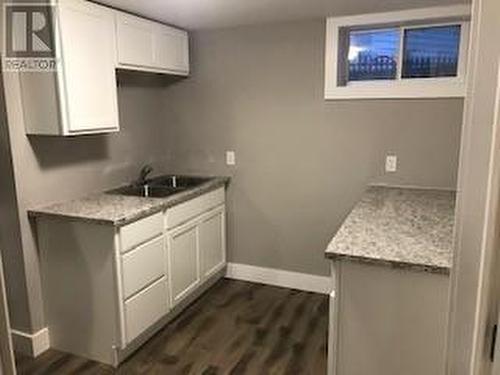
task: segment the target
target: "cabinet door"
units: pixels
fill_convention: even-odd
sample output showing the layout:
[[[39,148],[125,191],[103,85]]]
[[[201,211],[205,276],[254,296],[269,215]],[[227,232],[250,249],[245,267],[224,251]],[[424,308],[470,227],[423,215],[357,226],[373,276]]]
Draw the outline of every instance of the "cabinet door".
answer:
[[[222,206],[204,216],[199,225],[199,244],[201,264],[201,276],[205,279],[221,269],[225,263],[226,259],[225,242],[225,211],[224,206]]]
[[[169,272],[171,304],[173,306],[179,302],[195,289],[198,285],[200,281],[199,273],[198,230],[196,223],[189,223],[169,233],[167,237],[168,245],[168,256]]]
[[[86,1],[70,0],[60,2],[59,12],[60,52],[62,72],[59,78],[59,91],[63,109],[62,113],[64,132],[70,134],[85,132],[108,131],[118,130],[117,90],[116,86],[115,65],[116,56],[115,45],[114,18],[110,10]]]
[[[143,67],[152,67],[153,63],[153,23],[136,17],[120,13],[116,15],[117,31],[117,40],[118,62],[119,65]]]
[[[154,32],[154,63],[155,67],[173,72],[188,74],[189,70],[189,60],[188,37],[187,32],[162,25],[155,25]]]

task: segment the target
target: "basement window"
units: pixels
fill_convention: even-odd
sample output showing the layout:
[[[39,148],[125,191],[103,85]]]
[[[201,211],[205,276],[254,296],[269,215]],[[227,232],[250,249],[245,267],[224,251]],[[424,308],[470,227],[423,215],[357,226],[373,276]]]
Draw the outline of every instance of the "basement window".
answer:
[[[409,11],[327,19],[325,94],[325,99],[447,97],[465,97],[466,64],[469,28],[469,8],[464,6],[452,6]]]

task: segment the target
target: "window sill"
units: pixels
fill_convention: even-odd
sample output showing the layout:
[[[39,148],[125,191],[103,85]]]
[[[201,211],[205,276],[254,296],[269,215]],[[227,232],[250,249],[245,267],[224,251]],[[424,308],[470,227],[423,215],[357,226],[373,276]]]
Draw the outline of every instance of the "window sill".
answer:
[[[332,100],[369,99],[400,99],[423,98],[464,98],[467,90],[464,82],[459,81],[451,83],[422,82],[416,83],[402,83],[398,84],[394,83],[370,83],[347,85],[349,86],[329,87],[325,88],[325,100]]]

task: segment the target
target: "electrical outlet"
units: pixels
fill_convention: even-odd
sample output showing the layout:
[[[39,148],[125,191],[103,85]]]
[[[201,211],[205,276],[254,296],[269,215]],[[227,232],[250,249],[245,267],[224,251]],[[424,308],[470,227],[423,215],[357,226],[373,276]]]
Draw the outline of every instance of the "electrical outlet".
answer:
[[[232,166],[236,164],[236,160],[235,153],[234,151],[226,151],[226,164]]]
[[[397,156],[395,155],[388,155],[386,156],[385,171],[388,172],[396,172],[397,170]]]

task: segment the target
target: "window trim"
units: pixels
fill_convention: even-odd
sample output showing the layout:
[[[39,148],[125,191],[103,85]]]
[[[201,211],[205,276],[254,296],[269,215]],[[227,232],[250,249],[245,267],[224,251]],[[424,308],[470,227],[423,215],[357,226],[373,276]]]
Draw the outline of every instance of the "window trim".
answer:
[[[455,6],[436,7],[393,12],[341,17],[332,17],[327,19],[326,26],[325,69],[325,99],[330,100],[384,98],[426,98],[449,97],[465,97],[467,63],[469,46],[470,14],[470,5],[457,5]],[[352,81],[342,84],[339,74],[339,63],[341,43],[341,31],[347,28],[371,28],[398,27],[403,30],[409,28],[461,24],[461,33],[458,73],[457,77],[415,78],[400,79],[400,71],[397,80]],[[403,42],[403,35],[401,35],[401,45]],[[403,51],[399,51],[402,58]],[[402,60],[397,62],[402,65]]]

